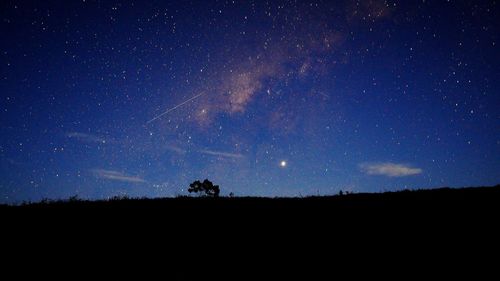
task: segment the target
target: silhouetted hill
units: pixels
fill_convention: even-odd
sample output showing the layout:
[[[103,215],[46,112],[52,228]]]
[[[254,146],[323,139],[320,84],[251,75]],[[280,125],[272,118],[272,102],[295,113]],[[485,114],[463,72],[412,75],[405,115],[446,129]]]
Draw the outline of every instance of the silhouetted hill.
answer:
[[[393,268],[409,268],[410,272],[430,271],[445,268],[443,262],[467,262],[468,267],[473,259],[488,262],[481,250],[493,249],[499,233],[497,227],[500,210],[500,185],[492,187],[407,191],[372,194],[351,194],[339,196],[296,198],[257,198],[249,197],[137,199],[128,199],[105,201],[80,201],[39,203],[20,206],[0,206],[0,215],[4,245],[36,263],[47,258],[48,253],[58,253],[56,261],[71,265],[71,257],[87,255],[105,265],[109,263],[109,256],[97,254],[103,252],[126,265],[127,259],[144,260],[146,266],[168,272],[169,280],[200,280],[217,277],[221,274],[233,281],[243,276],[254,280],[279,279],[289,276],[306,280],[324,280],[318,275],[335,276],[347,272],[350,277],[379,271],[395,273]],[[278,275],[261,274],[270,270]],[[425,261],[425,265],[408,261]]]
[[[141,221],[150,220],[158,220],[181,224],[193,223],[202,224],[206,223],[226,225],[232,223],[255,220],[262,223],[277,220],[281,222],[291,221],[308,223],[317,220],[343,222],[362,220],[382,219],[387,221],[403,215],[408,219],[415,218],[434,220],[440,216],[445,216],[449,219],[457,219],[476,214],[487,215],[487,212],[500,210],[500,185],[490,187],[447,188],[379,193],[365,193],[330,196],[295,198],[226,197],[213,198],[201,197],[187,197],[152,199],[134,199],[122,198],[106,201],[87,201],[75,199],[63,201],[51,201],[13,206],[1,205],[0,210],[2,216],[25,216],[28,220],[41,216],[52,219],[63,219],[68,216],[75,218],[88,218],[93,217],[98,221],[105,218],[116,220],[126,220],[141,217]],[[68,219],[67,223],[73,222]]]
[[[67,200],[44,200],[40,202],[20,204],[16,205],[0,204],[0,210],[5,211],[44,210],[53,210],[90,208],[168,208],[212,208],[216,207],[241,208],[255,208],[290,207],[333,208],[374,208],[399,207],[406,208],[413,207],[417,208],[422,207],[421,203],[430,204],[426,207],[440,207],[445,205],[449,207],[460,207],[462,203],[467,204],[486,203],[500,198],[500,185],[486,187],[444,188],[430,189],[408,190],[379,193],[351,193],[329,196],[287,197],[220,197],[214,198],[210,197],[184,196],[172,198],[139,198],[117,197],[107,200],[85,200],[74,197]]]

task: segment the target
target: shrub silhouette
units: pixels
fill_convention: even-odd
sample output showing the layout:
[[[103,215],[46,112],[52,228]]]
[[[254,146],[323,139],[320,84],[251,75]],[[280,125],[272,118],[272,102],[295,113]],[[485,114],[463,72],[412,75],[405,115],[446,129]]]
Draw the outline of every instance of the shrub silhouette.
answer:
[[[217,185],[213,185],[213,183],[207,179],[205,179],[202,183],[198,180],[191,183],[189,189],[188,187],[188,192],[190,193],[195,192],[193,193],[204,192],[206,196],[213,197],[218,197],[220,192],[219,186]]]

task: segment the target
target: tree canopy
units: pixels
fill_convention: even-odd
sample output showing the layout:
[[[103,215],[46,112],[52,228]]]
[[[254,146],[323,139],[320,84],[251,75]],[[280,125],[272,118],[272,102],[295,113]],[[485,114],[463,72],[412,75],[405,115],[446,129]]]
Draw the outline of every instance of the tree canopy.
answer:
[[[218,185],[214,185],[212,182],[207,179],[206,179],[202,182],[198,180],[197,180],[190,184],[188,191],[190,193],[197,193],[201,192],[205,193],[206,196],[213,197],[218,197],[220,192],[220,189]]]

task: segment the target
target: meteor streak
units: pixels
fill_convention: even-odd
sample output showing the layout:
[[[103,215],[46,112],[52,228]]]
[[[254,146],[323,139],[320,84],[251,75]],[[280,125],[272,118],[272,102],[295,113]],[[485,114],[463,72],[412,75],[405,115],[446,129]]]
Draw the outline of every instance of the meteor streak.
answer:
[[[147,124],[148,124],[158,119],[164,115],[169,113],[189,102],[203,95],[205,93],[201,93],[173,107],[158,115],[152,119],[147,122]]]

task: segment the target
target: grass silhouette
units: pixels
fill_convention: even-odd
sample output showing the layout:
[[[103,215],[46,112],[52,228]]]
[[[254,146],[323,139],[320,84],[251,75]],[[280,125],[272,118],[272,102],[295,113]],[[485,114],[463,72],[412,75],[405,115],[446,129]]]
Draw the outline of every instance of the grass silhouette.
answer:
[[[497,215],[500,211],[500,185],[490,187],[450,188],[365,194],[346,194],[334,196],[294,198],[221,197],[185,197],[153,199],[117,197],[104,201],[88,201],[73,197],[67,200],[38,202],[14,206],[2,205],[0,211],[4,241],[15,241],[4,244],[13,248],[16,253],[35,253],[36,260],[46,260],[48,253],[59,252],[61,261],[85,253],[107,265],[108,257],[96,253],[109,252],[116,260],[128,259],[132,256],[140,260],[147,260],[148,267],[162,268],[172,264],[171,271],[162,274],[173,275],[170,280],[202,280],[224,276],[234,280],[244,275],[259,280],[268,275],[265,271],[271,269],[278,274],[276,279],[282,279],[285,274],[296,276],[298,268],[303,268],[304,280],[323,280],[318,275],[335,276],[340,272],[352,274],[371,271],[359,270],[361,264],[391,271],[396,267],[408,266],[408,258],[424,255],[426,263],[441,265],[443,258],[464,257],[464,251],[472,249],[488,249],[497,238]],[[353,271],[346,270],[350,266],[359,268]],[[417,264],[414,270],[426,268]],[[287,261],[280,268],[279,261]],[[310,262],[309,267],[304,267],[304,262]],[[389,259],[380,257],[385,254]]]
[[[266,197],[219,197],[215,198],[204,196],[200,197],[182,196],[171,198],[142,198],[114,197],[108,200],[99,200],[93,201],[81,199],[75,196],[65,200],[50,200],[46,199],[36,203],[26,202],[20,205],[0,205],[0,212],[9,213],[37,211],[59,211],[63,213],[70,212],[85,212],[89,214],[95,210],[100,212],[104,210],[111,212],[115,209],[122,211],[144,211],[153,210],[158,211],[173,212],[177,215],[163,215],[173,218],[189,217],[191,212],[205,212],[216,213],[220,217],[228,216],[224,211],[231,212],[231,215],[257,215],[265,212],[269,215],[276,213],[285,213],[297,215],[307,214],[321,216],[332,212],[349,211],[348,216],[356,213],[370,215],[365,213],[368,209],[371,212],[382,212],[405,211],[409,213],[422,214],[433,212],[444,211],[448,212],[452,210],[458,212],[465,210],[469,212],[488,208],[497,208],[500,198],[500,185],[487,187],[447,188],[412,190],[378,193],[343,193],[333,196],[285,197],[270,198]]]

